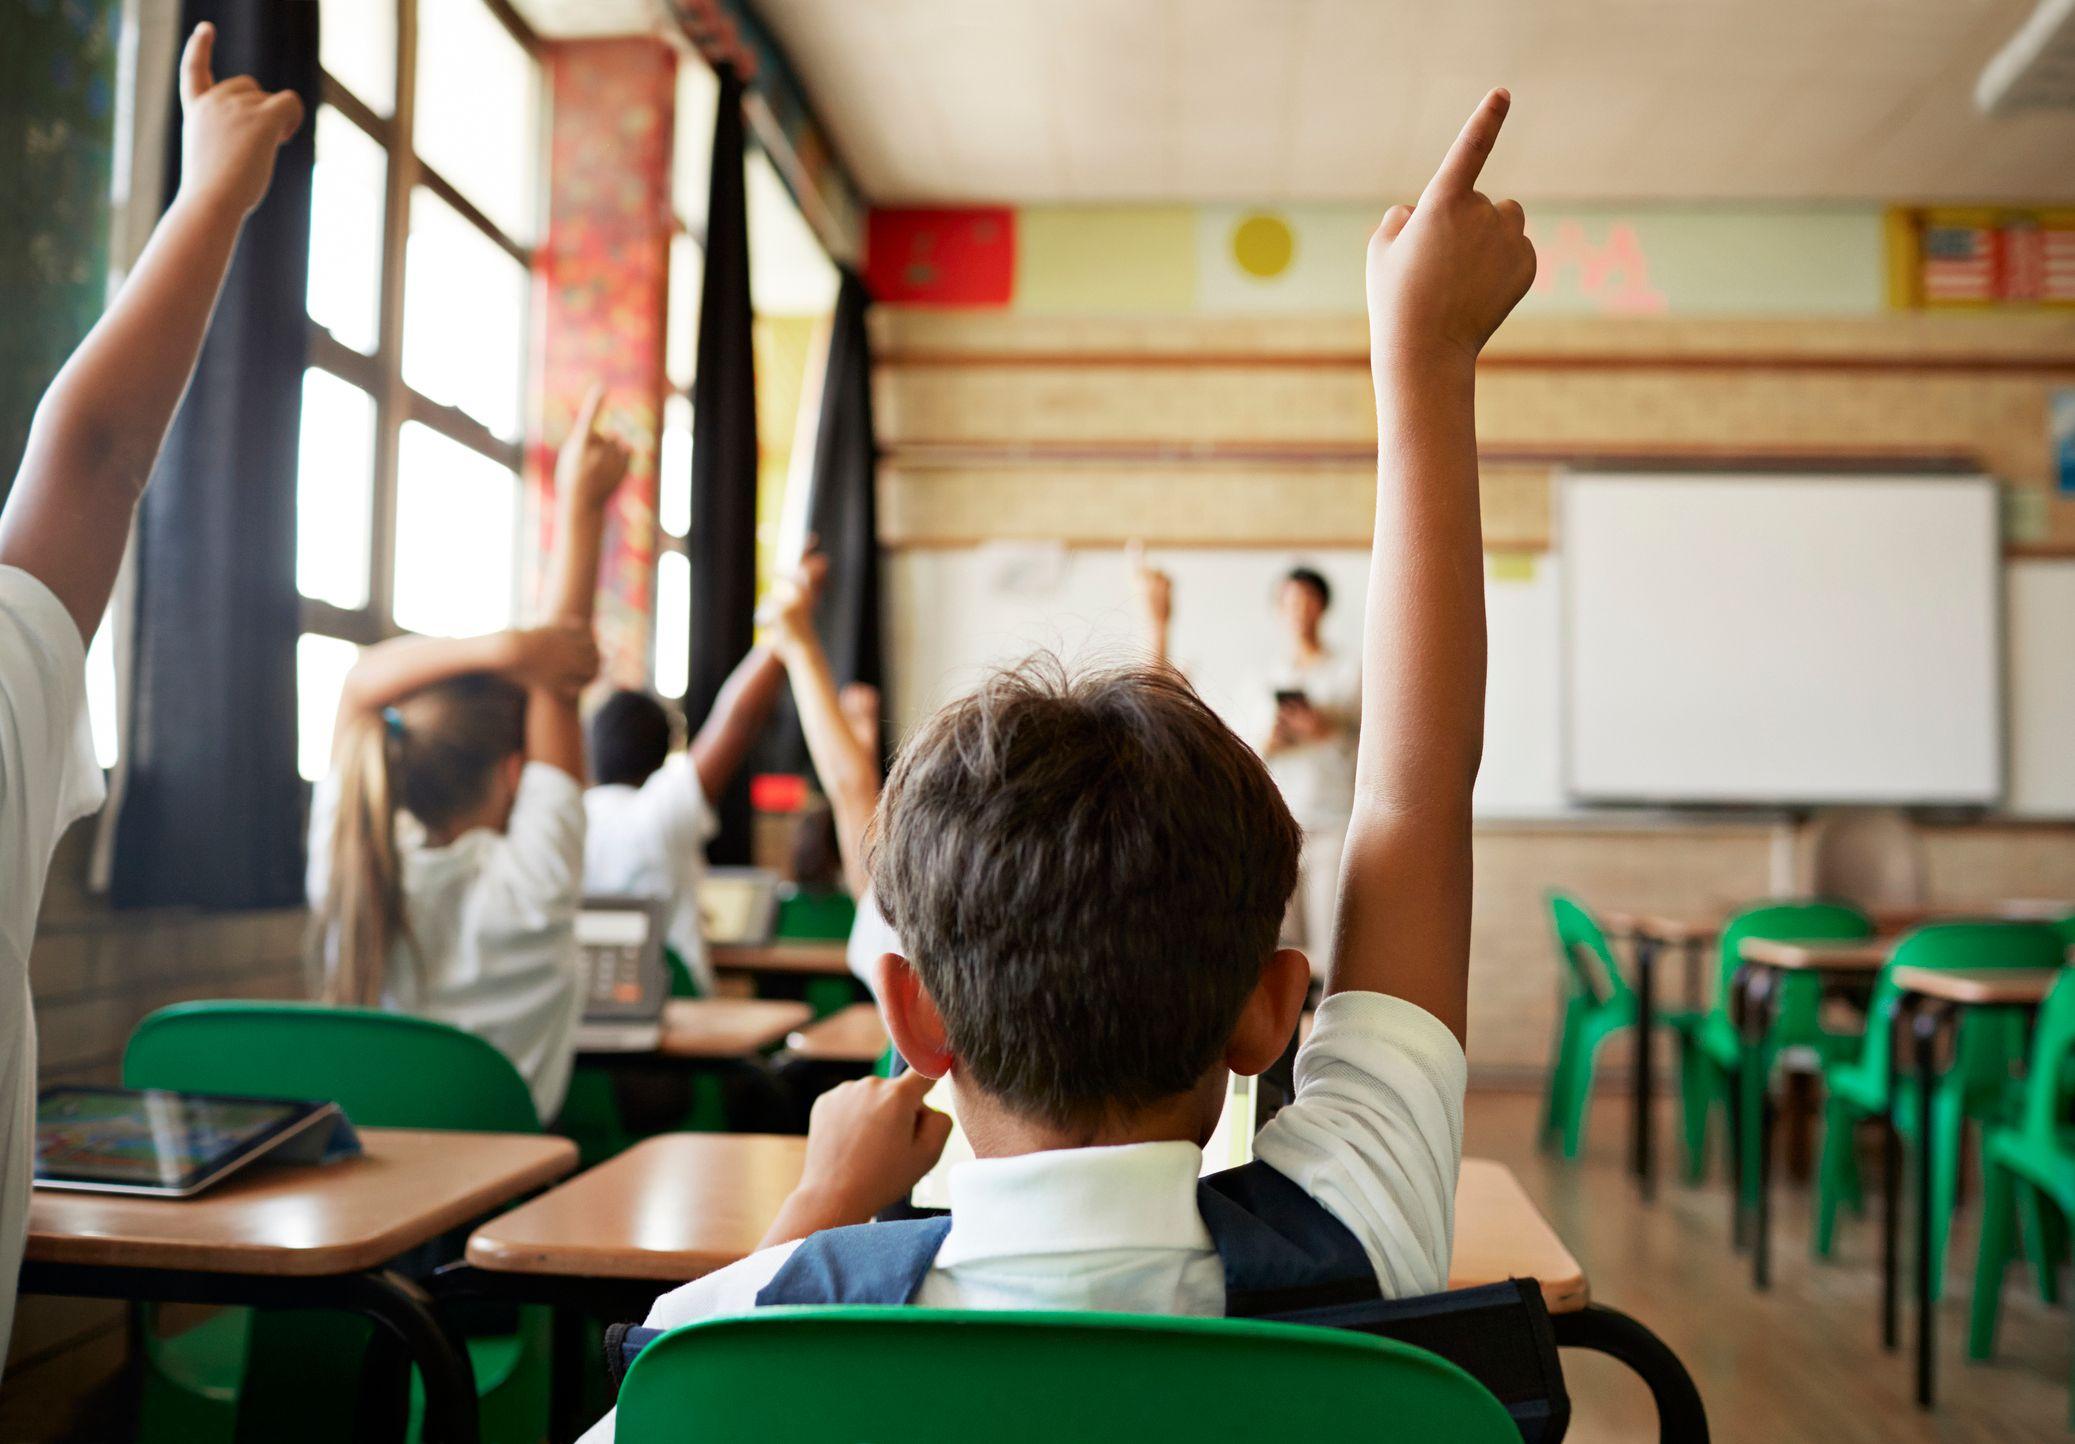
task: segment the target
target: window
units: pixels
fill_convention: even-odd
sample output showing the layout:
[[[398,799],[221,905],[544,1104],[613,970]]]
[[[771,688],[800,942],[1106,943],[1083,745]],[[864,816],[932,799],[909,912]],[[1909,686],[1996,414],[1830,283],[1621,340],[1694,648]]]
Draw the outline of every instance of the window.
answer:
[[[672,199],[677,231],[671,243],[666,291],[665,340],[666,388],[658,450],[658,531],[655,581],[652,672],[656,691],[666,698],[682,698],[687,690],[689,663],[690,562],[687,548],[692,516],[691,471],[693,408],[690,392],[694,382],[703,280],[705,223],[718,79],[702,59],[687,55],[679,60],[674,107]]]
[[[508,626],[515,612],[530,294],[543,154],[538,43],[502,0],[369,0],[336,6],[322,32],[323,102],[317,114],[308,307],[312,336],[304,384],[298,503],[297,573],[305,629],[297,649],[301,772],[313,780],[327,768],[338,689],[362,646],[402,633],[469,634]]]

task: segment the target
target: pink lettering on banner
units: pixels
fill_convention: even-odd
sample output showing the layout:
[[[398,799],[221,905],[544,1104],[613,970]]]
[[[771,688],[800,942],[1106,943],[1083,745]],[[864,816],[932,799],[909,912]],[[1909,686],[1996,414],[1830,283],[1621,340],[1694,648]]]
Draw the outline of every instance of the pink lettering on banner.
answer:
[[[1604,241],[1596,244],[1588,238],[1582,222],[1567,219],[1558,222],[1552,235],[1539,234],[1531,224],[1529,233],[1537,251],[1538,265],[1532,291],[1545,296],[1575,295],[1589,302],[1598,311],[1613,314],[1662,314],[1667,308],[1666,296],[1652,284],[1641,242],[1632,222],[1609,223]]]

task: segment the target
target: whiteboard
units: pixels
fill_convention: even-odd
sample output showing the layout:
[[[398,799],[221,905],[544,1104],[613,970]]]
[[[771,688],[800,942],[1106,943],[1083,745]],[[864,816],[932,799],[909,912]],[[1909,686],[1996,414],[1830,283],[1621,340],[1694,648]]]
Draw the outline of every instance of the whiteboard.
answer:
[[[2008,811],[2018,816],[2075,818],[2075,560],[2012,561],[2006,569],[2011,740]]]
[[[889,552],[886,571],[891,716],[901,736],[939,706],[973,687],[990,667],[1015,661],[1040,648],[1082,665],[1133,661],[1144,657],[1126,558],[1121,549],[1071,549],[1051,544]],[[1297,552],[1252,548],[1155,548],[1148,558],[1175,579],[1171,657],[1228,725],[1252,742],[1262,737],[1273,713],[1266,675],[1283,644],[1271,606],[1281,579],[1294,564],[1311,565],[1327,577],[1335,595],[1322,627],[1328,646],[1347,654],[1358,650],[1368,567],[1368,550],[1345,548]],[[1496,559],[1487,565],[1489,648],[1486,746],[1473,804],[1480,816],[1540,816],[1564,810],[1558,754],[1558,597],[1552,558],[1523,556]]]
[[[1567,792],[1582,801],[1653,803],[1996,803],[2004,792],[1998,489],[1987,477],[1577,474],[1561,478],[1558,518],[1563,569],[1563,767]]]

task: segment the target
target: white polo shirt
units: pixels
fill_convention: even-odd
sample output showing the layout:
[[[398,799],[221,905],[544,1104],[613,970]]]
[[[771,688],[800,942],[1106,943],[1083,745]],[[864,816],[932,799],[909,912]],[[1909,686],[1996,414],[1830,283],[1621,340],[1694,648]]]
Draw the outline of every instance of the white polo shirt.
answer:
[[[18,568],[0,567],[0,1356],[4,1358],[13,1320],[34,1161],[34,1101],[37,1079],[37,1049],[27,965],[52,851],[68,825],[101,805],[104,781],[95,759],[85,700],[84,642],[70,614],[40,580]]]
[[[953,1225],[914,1302],[937,1308],[1051,1309],[1213,1316],[1224,1311],[1224,1272],[1196,1203],[1201,1151],[1190,1143],[1169,1142],[1055,1151],[960,1164],[950,1174]],[[1412,1003],[1375,992],[1328,996],[1297,1062],[1298,1096],[1257,1135],[1255,1155],[1297,1183],[1353,1232],[1368,1254],[1386,1297],[1413,1296],[1445,1289],[1452,1248],[1453,1201],[1461,1154],[1466,1065],[1462,1048],[1446,1026]],[[667,1328],[748,1310],[796,1245],[768,1249],[662,1296],[646,1319],[650,1327]],[[610,1413],[585,1435],[583,1444],[604,1444],[613,1437]]]
[[[703,995],[712,996],[715,982],[698,908],[699,885],[706,872],[705,848],[718,831],[718,823],[688,752],[671,755],[639,788],[621,784],[591,786],[583,798],[590,825],[585,848],[585,892],[660,899],[669,905],[666,941],[684,963]]]
[[[448,1023],[484,1038],[509,1057],[528,1084],[542,1123],[552,1122],[563,1101],[574,1062],[574,1036],[583,1005],[574,923],[581,901],[586,820],[581,787],[566,771],[531,761],[525,765],[505,831],[475,828],[443,846],[429,845],[422,827],[406,813],[396,819],[406,913],[412,941],[395,944],[385,972],[383,1007]],[[329,776],[314,789],[307,884],[313,907],[321,904],[329,877],[331,840],[340,792],[335,776]]]
[[[1353,802],[1361,692],[1359,661],[1327,649],[1306,666],[1288,659],[1268,674],[1269,691],[1298,691],[1335,729],[1325,738],[1288,747],[1266,760],[1268,767],[1296,820],[1307,830],[1345,829]]]

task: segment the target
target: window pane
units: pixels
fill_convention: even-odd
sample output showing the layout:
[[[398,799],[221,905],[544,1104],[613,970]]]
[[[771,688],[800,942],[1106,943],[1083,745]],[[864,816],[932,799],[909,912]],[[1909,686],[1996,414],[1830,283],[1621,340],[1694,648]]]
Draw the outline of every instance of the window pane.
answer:
[[[672,386],[680,390],[689,390],[694,377],[703,279],[703,250],[690,236],[681,234],[672,239],[669,260],[668,291],[668,312],[666,328],[666,374]]]
[[[822,315],[832,312],[838,287],[839,274],[763,151],[752,148],[745,159],[745,191],[753,308],[758,315]]]
[[[682,552],[666,551],[658,557],[655,596],[655,689],[661,696],[683,698],[688,686],[689,644],[690,568],[688,559]]]
[[[377,344],[387,154],[378,143],[332,107],[320,107],[316,125],[307,308],[312,319],[329,330],[338,342],[371,355]]]
[[[673,202],[678,216],[703,233],[707,211],[719,81],[711,66],[696,55],[680,57],[676,82],[673,147]]]
[[[681,395],[668,395],[665,400],[658,462],[659,474],[658,521],[663,530],[672,536],[685,537],[690,530],[692,503],[691,462],[693,409],[689,400]]]
[[[417,155],[515,240],[530,241],[534,232],[534,177],[539,140],[535,119],[537,69],[531,57],[480,0],[419,0],[418,13],[414,142]]]
[[[320,64],[325,71],[371,109],[385,116],[393,114],[395,97],[396,0],[325,0],[320,31]]]
[[[461,408],[502,438],[515,441],[519,435],[529,277],[524,267],[429,190],[414,191],[406,265],[405,311],[402,362],[405,382],[432,400]]]
[[[93,745],[98,765],[105,770],[115,767],[119,754],[119,736],[117,706],[117,685],[113,637],[115,622],[112,607],[95,634],[87,653],[85,667],[85,687]]]
[[[308,368],[304,375],[297,494],[297,586],[302,595],[355,610],[368,604],[375,410],[374,399],[356,386],[322,369]]]
[[[500,464],[420,423],[405,424],[399,439],[393,614],[396,625],[411,632],[450,636],[486,633],[509,626],[513,614],[515,529],[518,497],[518,476]]]
[[[315,782],[329,770],[338,701],[345,680],[361,649],[350,641],[316,634],[303,634],[297,643],[298,729],[298,767],[302,778]]]

